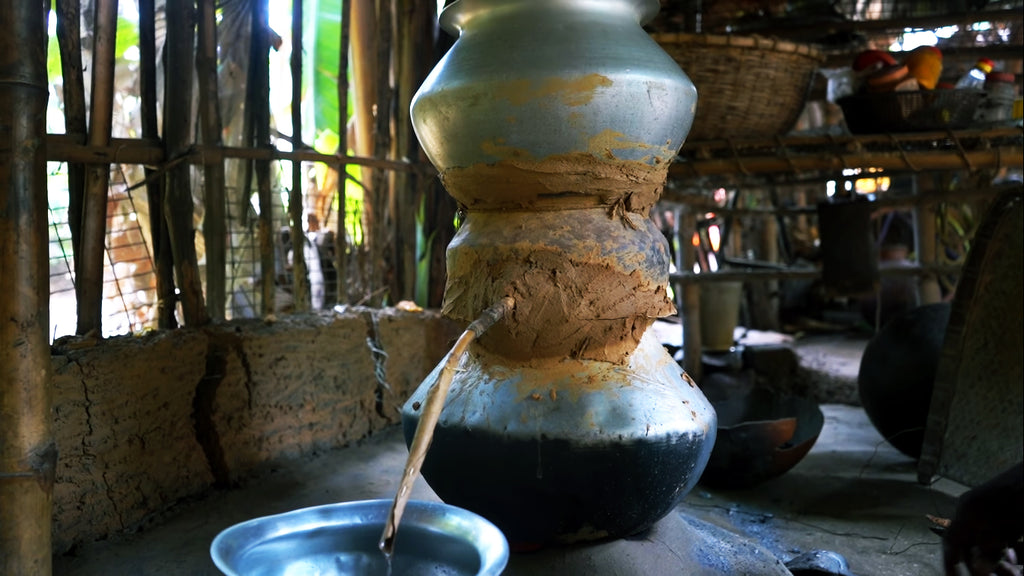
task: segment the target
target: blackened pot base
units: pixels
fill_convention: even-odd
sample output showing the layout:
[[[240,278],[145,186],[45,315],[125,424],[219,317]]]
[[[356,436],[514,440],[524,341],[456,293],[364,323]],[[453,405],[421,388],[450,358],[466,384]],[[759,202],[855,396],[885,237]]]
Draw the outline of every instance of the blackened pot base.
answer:
[[[652,335],[646,333],[626,364],[571,359],[539,366],[515,363],[470,346],[455,373],[423,467],[423,477],[442,500],[485,516],[503,530],[514,549],[625,537],[648,528],[668,513],[696,483],[709,459],[717,430],[715,411],[699,389]],[[411,443],[428,390],[437,382],[440,364],[405,403],[401,416],[407,445]]]
[[[516,440],[485,432],[437,427],[433,444],[445,448],[429,451],[422,470],[424,479],[443,501],[474,511],[495,523],[505,534],[513,550],[531,550],[550,543],[568,543],[630,536],[646,529],[670,512],[698,479],[690,472],[703,438],[685,436],[586,446],[562,439],[546,438]],[[412,426],[406,426],[407,439],[411,437]],[[680,485],[679,478],[690,478]]]

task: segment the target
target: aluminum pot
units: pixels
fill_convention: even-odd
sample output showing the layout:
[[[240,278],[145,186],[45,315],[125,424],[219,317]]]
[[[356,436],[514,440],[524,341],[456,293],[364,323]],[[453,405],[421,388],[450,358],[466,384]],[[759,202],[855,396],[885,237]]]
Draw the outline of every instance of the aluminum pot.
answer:
[[[211,545],[211,556],[216,566],[227,576],[266,576],[291,574],[409,576],[440,574],[459,576],[499,576],[507,564],[509,552],[508,543],[501,531],[485,518],[466,510],[438,502],[409,501],[400,524],[390,568],[377,546],[392,500],[381,499],[322,505],[254,519],[234,525],[219,533]]]
[[[458,0],[441,11],[440,26],[459,38],[422,84],[412,101],[412,124],[425,151],[444,179],[446,170],[507,160],[530,161],[577,153],[601,159],[629,160],[666,167],[683,143],[696,110],[696,89],[682,70],[641,27],[659,11],[659,0]],[[466,204],[458,189],[448,191]]]

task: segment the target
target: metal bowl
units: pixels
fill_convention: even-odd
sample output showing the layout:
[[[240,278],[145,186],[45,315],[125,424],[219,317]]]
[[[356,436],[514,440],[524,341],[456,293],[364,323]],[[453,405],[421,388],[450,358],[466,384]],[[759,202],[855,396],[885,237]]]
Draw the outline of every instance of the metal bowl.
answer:
[[[455,576],[498,576],[507,564],[509,553],[507,540],[499,529],[485,518],[464,509],[438,502],[410,501],[405,509],[398,531],[390,568],[377,546],[391,503],[389,498],[317,506],[254,519],[231,526],[216,536],[211,546],[211,556],[216,566],[227,576],[257,576],[311,574],[324,575],[349,574],[390,576],[441,574]]]

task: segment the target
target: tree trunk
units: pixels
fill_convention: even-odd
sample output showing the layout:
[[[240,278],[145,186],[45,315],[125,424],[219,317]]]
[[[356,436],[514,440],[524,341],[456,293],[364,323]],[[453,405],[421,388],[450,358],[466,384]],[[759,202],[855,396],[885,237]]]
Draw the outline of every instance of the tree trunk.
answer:
[[[204,158],[204,186],[205,212],[203,222],[203,232],[206,250],[206,303],[208,316],[214,320],[224,320],[226,300],[226,248],[227,242],[226,221],[225,174],[224,157],[216,153],[212,158]],[[219,97],[217,77],[217,40],[215,0],[199,0],[199,17],[198,28],[199,44],[196,57],[196,65],[199,87],[201,134],[203,144],[219,148],[222,144],[222,125],[219,108]]]
[[[81,334],[102,329],[103,275],[106,232],[107,200],[110,166],[105,164],[91,164],[86,169],[85,193],[82,209],[82,239],[76,273],[78,305],[77,333]],[[93,146],[106,146],[110,141],[112,126],[114,70],[118,0],[96,0],[94,29],[95,43],[93,53],[88,145]]]
[[[168,0],[166,8],[167,35],[166,52],[166,73],[164,107],[164,139],[167,163],[181,155],[187,153],[192,141],[192,118],[191,114],[194,41],[195,37],[195,0]],[[168,226],[184,322],[185,326],[196,327],[206,324],[209,318],[205,307],[194,239],[193,206],[190,167],[187,163],[181,163],[168,170],[163,208]]]
[[[42,1],[0,0],[0,123],[0,290],[5,295],[0,300],[0,411],[0,574],[51,574],[52,500],[57,454],[52,432],[53,418],[50,393],[51,365],[48,338],[47,202],[45,148],[45,114],[47,98],[46,57],[46,15]]]

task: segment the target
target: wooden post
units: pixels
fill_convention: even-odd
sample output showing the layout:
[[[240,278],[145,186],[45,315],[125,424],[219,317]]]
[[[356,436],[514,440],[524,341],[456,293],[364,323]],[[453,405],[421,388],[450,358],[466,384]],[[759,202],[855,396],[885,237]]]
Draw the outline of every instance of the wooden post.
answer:
[[[164,107],[164,140],[167,162],[187,152],[193,141],[192,104],[193,53],[195,36],[195,0],[168,0],[166,8],[167,39],[166,44],[166,72]],[[168,226],[184,322],[186,326],[197,327],[206,324],[209,318],[205,307],[194,239],[194,204],[192,199],[190,166],[185,162],[168,169],[163,208]]]
[[[349,84],[348,80],[349,64],[349,50],[351,7],[351,0],[342,0],[341,26],[339,52],[338,101],[339,109],[339,146],[338,153],[343,157],[347,156],[349,151],[348,128],[348,104]],[[337,274],[337,304],[347,304],[349,300],[348,291],[348,244],[346,220],[346,208],[347,164],[343,162],[338,166],[337,190],[338,206],[335,242],[335,267]]]
[[[683,309],[682,308],[683,331],[684,369],[695,381],[700,382],[702,375],[702,341],[700,331],[700,285],[694,282],[682,282],[681,286]],[[679,235],[678,239],[679,249],[682,254],[682,271],[692,272],[694,265],[697,261],[696,248],[691,241],[696,231],[696,215],[689,207],[685,207],[680,211],[679,220]]]
[[[157,171],[147,164],[145,170],[151,241],[156,277],[157,309],[157,326],[161,329],[172,329],[177,327],[173,255],[171,250],[170,235],[163,209],[165,179],[157,176]],[[139,0],[140,98],[141,126],[143,138],[155,141],[160,140],[157,109],[158,105],[156,77],[155,0]]]
[[[310,287],[305,256],[306,237],[303,222],[304,215],[303,194],[304,179],[302,172],[302,162],[296,159],[292,163],[292,181],[288,208],[292,249],[293,292],[295,312],[309,311],[310,305]],[[291,104],[292,136],[292,146],[295,151],[303,148],[301,103],[302,93],[302,36],[303,2],[297,0],[292,3],[291,60],[292,99]]]
[[[203,233],[206,251],[206,307],[209,317],[214,320],[225,320],[226,299],[226,246],[227,242],[226,221],[225,170],[223,156],[217,155],[213,158],[203,158],[205,213],[203,221]],[[196,54],[196,66],[199,89],[199,110],[202,143],[214,147],[222,145],[222,125],[219,108],[219,97],[217,77],[217,37],[215,0],[199,0],[198,47]]]
[[[917,261],[919,265],[928,265],[936,263],[937,249],[937,233],[935,206],[934,202],[922,201],[914,204],[913,213],[915,225],[915,238]],[[925,305],[941,302],[941,292],[937,278],[934,274],[930,274],[920,277],[918,287],[919,305]],[[927,176],[915,175],[917,194],[925,196],[934,191],[931,180]]]
[[[83,334],[92,331],[99,331],[102,326],[103,281],[107,212],[107,198],[110,166],[105,164],[93,164],[86,168],[85,194],[82,209],[82,239],[76,275],[78,313],[77,334]],[[92,146],[106,146],[110,140],[112,127],[114,69],[118,0],[96,0],[95,9],[94,38],[88,144]]]
[[[0,115],[0,294],[0,439],[0,574],[50,575],[52,568],[52,500],[57,454],[52,432],[53,418],[50,391],[51,364],[48,337],[48,256],[45,124],[47,93],[46,60],[46,16],[43,1],[0,0]]]

